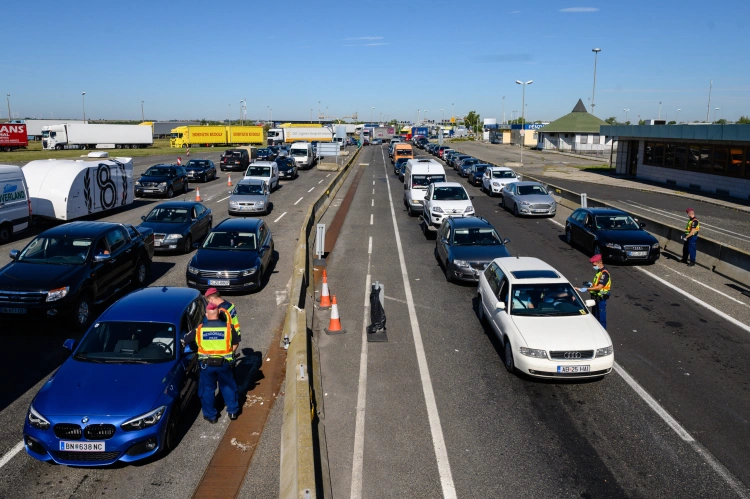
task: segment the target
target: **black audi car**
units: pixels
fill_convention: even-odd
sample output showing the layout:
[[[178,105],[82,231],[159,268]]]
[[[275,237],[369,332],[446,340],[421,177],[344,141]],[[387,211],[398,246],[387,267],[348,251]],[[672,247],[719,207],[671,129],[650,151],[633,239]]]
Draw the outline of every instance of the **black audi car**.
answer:
[[[495,258],[511,256],[506,247],[510,240],[501,238],[493,226],[484,217],[475,217],[455,218],[449,217],[445,218],[437,234],[435,254],[443,268],[446,278],[449,282],[458,281],[477,282],[480,274]]]
[[[138,226],[138,230],[144,227],[154,231],[154,251],[177,251],[188,254],[193,248],[193,241],[198,241],[205,237],[211,230],[213,217],[211,210],[199,202],[189,201],[173,201],[160,204],[153,208],[149,214],[142,217],[143,222]]]
[[[187,173],[183,167],[179,165],[169,164],[159,164],[148,168],[140,178],[135,183],[135,196],[158,196],[171,198],[177,193],[188,193],[188,178]]]
[[[187,173],[188,179],[191,181],[195,181],[199,180],[202,182],[206,182],[217,178],[217,174],[215,166],[212,161],[205,159],[190,159],[184,167]]]
[[[653,263],[660,257],[660,245],[655,237],[643,229],[645,223],[640,223],[626,212],[612,208],[581,208],[574,211],[566,220],[565,233],[566,241],[571,245],[576,245],[593,254],[601,254],[605,261],[638,263],[642,262]]]
[[[278,166],[279,176],[280,179],[287,179],[291,180],[298,177],[298,169],[295,161],[293,158],[285,156],[279,157],[274,160]]]
[[[186,272],[187,286],[204,291],[213,287],[223,291],[248,291],[260,289],[263,283],[263,277],[273,262],[274,243],[270,229],[263,220],[252,218],[225,219],[209,233],[202,245],[196,245],[198,250],[189,263]]]

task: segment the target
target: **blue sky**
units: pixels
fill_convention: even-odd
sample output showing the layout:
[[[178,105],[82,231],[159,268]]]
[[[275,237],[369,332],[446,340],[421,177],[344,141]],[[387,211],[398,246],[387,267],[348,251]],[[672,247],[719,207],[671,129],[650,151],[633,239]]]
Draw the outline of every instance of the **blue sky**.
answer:
[[[274,119],[309,119],[311,108],[337,118],[358,111],[360,119],[379,118],[416,119],[418,108],[433,119],[450,116],[453,102],[456,116],[475,109],[484,117],[502,118],[503,95],[507,119],[521,107],[521,87],[515,79],[535,81],[526,90],[527,119],[553,120],[570,111],[580,97],[588,107],[593,85],[594,46],[602,49],[597,62],[596,115],[603,119],[609,116],[632,120],[656,118],[662,101],[661,118],[674,119],[680,107],[679,120],[706,120],[709,80],[714,80],[710,115],[733,120],[750,113],[750,69],[746,50],[750,0],[708,2],[695,0],[595,2],[577,0],[510,2],[489,1],[361,2],[264,1],[164,2],[139,0],[54,2],[42,0],[35,3],[7,1],[3,8],[5,50],[0,65],[0,92],[11,95],[11,108],[22,116],[81,118],[81,91],[86,91],[86,114],[91,119],[141,119],[141,100],[145,101],[146,119],[219,119],[239,117],[239,99],[247,99],[248,118],[264,119],[272,107]],[[7,107],[3,104],[1,117],[7,117]]]

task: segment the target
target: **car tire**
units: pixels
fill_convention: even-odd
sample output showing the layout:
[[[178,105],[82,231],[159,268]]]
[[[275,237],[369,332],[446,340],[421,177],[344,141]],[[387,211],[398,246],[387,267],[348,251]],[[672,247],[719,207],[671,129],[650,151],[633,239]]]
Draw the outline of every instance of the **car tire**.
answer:
[[[571,228],[566,228],[565,233],[565,238],[567,243],[571,246],[573,246],[572,233],[570,229]]]
[[[512,349],[512,345],[507,337],[505,337],[504,344],[504,365],[506,369],[509,373],[515,373],[515,367]]]
[[[8,242],[12,236],[13,230],[12,225],[8,223],[0,225],[0,243],[4,244]]]
[[[478,309],[477,313],[480,324],[484,325],[486,322],[486,317],[484,311],[482,298],[481,294],[477,294],[478,305]]]
[[[148,280],[149,268],[149,264],[142,259],[139,259],[136,264],[135,268],[135,272],[133,280],[133,285],[135,289],[140,289],[146,286]]]
[[[514,203],[513,208],[513,213],[515,217],[519,217],[520,215],[519,211],[518,210],[517,204]]]
[[[183,194],[187,194],[189,189],[189,185],[187,181],[185,181],[183,188]]]
[[[451,273],[449,265],[447,261],[445,263],[444,261],[443,269],[445,277],[447,282],[452,283],[454,282],[454,279]]]
[[[90,297],[87,293],[81,293],[81,294],[76,301],[72,311],[72,325],[75,330],[80,331],[85,331],[89,324],[90,324],[93,312],[92,308],[93,306]]]
[[[179,408],[181,401],[177,398],[173,403],[165,432],[163,452],[168,453],[175,449],[178,442],[178,437],[180,416],[180,412]]]
[[[185,238],[184,243],[183,250],[183,254],[187,254],[191,252],[192,248],[192,237],[193,236],[189,235]]]
[[[173,198],[174,196],[174,192],[171,186],[170,186],[167,191],[167,198]]]
[[[502,194],[500,197],[499,206],[505,209],[507,209],[507,207],[505,203],[504,197]]]

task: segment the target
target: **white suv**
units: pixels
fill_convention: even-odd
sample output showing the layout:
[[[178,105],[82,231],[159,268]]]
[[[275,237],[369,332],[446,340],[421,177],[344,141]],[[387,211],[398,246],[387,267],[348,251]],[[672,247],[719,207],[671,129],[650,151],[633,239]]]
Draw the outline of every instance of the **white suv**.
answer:
[[[449,217],[461,217],[474,216],[475,212],[471,201],[472,197],[468,195],[463,185],[455,182],[439,182],[430,184],[424,199],[423,208],[423,218],[433,226],[440,226],[444,218]]]
[[[583,301],[568,280],[551,266],[536,258],[527,257],[511,258],[495,258],[480,276],[478,286],[478,311],[480,320],[489,324],[504,346],[504,361],[506,369],[510,372],[517,370],[535,377],[564,378],[602,377],[611,372],[614,362],[612,341],[607,332],[587,308],[594,306],[593,300]]]
[[[490,196],[499,195],[504,187],[508,184],[519,181],[517,174],[511,169],[507,167],[500,167],[494,166],[492,167],[486,168],[482,180],[482,185],[481,189],[489,194]]]

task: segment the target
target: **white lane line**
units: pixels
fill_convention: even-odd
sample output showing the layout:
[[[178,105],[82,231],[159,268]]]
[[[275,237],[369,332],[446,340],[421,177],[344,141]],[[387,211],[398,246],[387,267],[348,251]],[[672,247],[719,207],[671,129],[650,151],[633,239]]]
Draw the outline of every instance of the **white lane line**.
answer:
[[[660,265],[660,267],[664,268],[673,272],[691,281],[727,298],[739,304],[750,307],[748,304],[731,296],[703,283],[667,266],[668,265]]]
[[[301,197],[293,204],[296,205],[301,201],[302,201],[303,197]]]
[[[230,197],[232,196],[227,196],[227,197],[220,199],[216,201],[217,203],[225,200],[229,198]]]
[[[18,443],[9,451],[0,458],[0,469],[5,465],[17,454],[24,448],[24,443],[22,439],[19,443]]]
[[[375,194],[375,190],[373,187],[372,192],[373,196]]]
[[[317,183],[320,184],[326,179],[322,179]]]
[[[326,175],[326,178],[330,177],[331,174],[330,173]]]
[[[286,212],[285,212],[281,214],[278,218],[274,220],[274,223],[278,222],[282,218],[288,213]]]
[[[373,225],[374,216],[372,213],[370,216],[370,225]]]
[[[369,237],[368,250],[368,254],[372,254],[372,236]]]
[[[640,267],[635,267],[637,270],[646,274],[657,281],[682,295],[728,321],[747,332],[750,333],[750,326],[745,324],[701,300],[689,293],[648,271]]]
[[[374,207],[374,199],[372,199],[371,202],[371,206]]]
[[[555,220],[550,218],[549,221],[563,228],[566,226],[559,222],[558,222]]]
[[[313,186],[312,188],[308,190],[308,194],[310,191],[311,193],[313,189],[314,190],[315,187]]]
[[[383,154],[383,167],[385,171],[386,185],[389,199],[393,225],[407,304],[420,375],[426,406],[443,495],[444,499],[456,499],[457,495],[449,461],[445,442],[427,362],[411,289],[393,202],[385,159]]]
[[[373,179],[373,187],[375,185],[375,181]]]

